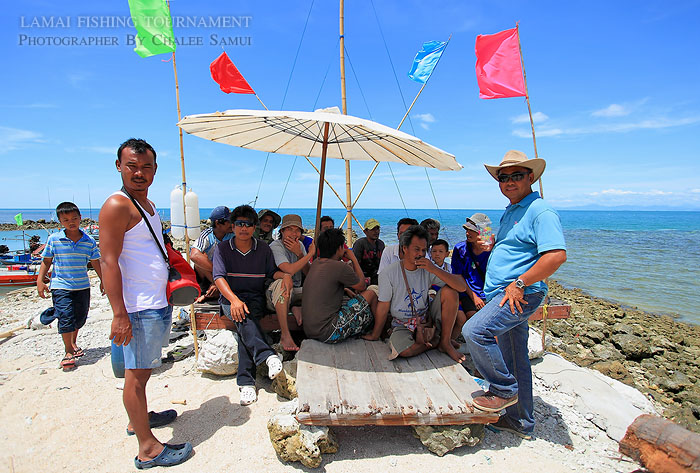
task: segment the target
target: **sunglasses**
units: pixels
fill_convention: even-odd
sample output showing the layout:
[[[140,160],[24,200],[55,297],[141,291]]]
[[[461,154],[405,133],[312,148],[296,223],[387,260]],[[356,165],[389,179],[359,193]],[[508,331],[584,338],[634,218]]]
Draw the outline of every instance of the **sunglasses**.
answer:
[[[233,224],[237,227],[243,227],[250,228],[255,226],[252,222],[240,220],[236,220]]]
[[[517,172],[510,174],[499,174],[497,178],[500,183],[506,183],[510,181],[517,182],[521,181],[524,177],[529,175],[529,172]]]

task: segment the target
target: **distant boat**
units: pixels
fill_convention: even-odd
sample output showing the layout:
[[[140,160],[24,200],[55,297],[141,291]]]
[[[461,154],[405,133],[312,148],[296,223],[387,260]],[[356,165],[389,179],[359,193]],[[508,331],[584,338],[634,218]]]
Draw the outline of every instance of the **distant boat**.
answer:
[[[32,286],[36,285],[38,273],[36,265],[27,265],[23,266],[13,265],[6,269],[4,268],[0,269],[0,287],[27,286]]]

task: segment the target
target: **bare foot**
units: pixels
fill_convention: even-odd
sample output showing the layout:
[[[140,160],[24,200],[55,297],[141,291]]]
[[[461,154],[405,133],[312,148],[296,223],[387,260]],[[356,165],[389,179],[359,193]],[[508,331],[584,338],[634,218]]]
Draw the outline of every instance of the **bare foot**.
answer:
[[[297,325],[300,326],[302,325],[302,308],[298,306],[293,306],[291,309],[292,312],[296,321]]]
[[[461,344],[454,339],[451,339],[450,341],[452,346],[456,349],[459,349],[461,345]]]
[[[451,357],[454,361],[461,362],[465,361],[466,357],[461,353],[457,352],[451,343],[446,345],[441,343],[438,348],[441,352],[445,353]]]
[[[370,333],[371,334],[366,334],[361,336],[362,339],[369,341],[374,341],[379,340],[379,336],[377,334],[376,336]]]
[[[287,351],[297,351],[300,349],[299,348],[294,341],[290,335],[284,336],[286,335],[282,335],[280,340],[280,344],[281,344],[283,349]]]

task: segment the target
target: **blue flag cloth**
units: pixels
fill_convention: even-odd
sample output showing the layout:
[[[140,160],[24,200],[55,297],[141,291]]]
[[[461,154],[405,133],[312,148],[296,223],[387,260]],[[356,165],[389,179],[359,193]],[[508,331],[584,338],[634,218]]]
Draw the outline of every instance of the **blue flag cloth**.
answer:
[[[442,53],[446,46],[447,42],[435,41],[430,41],[423,44],[422,48],[416,55],[410,71],[409,70],[408,76],[413,80],[420,83],[424,83],[428,80]]]

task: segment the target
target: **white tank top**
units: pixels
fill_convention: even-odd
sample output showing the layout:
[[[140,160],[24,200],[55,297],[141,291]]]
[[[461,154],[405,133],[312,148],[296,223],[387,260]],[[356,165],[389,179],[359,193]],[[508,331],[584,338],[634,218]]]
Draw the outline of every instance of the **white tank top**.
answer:
[[[118,261],[122,276],[123,298],[127,312],[131,313],[149,309],[159,309],[168,305],[166,294],[166,287],[168,275],[168,268],[160,250],[156,244],[148,227],[142,218],[136,225],[125,233],[122,248]],[[162,227],[161,221],[153,203],[150,204],[155,212],[152,216],[137,203],[148,219],[161,245],[165,248],[161,231]],[[111,195],[121,195],[127,197],[122,191],[118,191]]]

